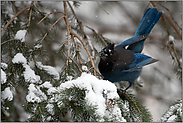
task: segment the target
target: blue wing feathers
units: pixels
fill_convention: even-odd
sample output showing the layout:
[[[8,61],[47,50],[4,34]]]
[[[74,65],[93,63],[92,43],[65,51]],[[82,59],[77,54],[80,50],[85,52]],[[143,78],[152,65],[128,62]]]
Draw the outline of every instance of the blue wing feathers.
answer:
[[[130,64],[130,69],[140,69],[144,66],[157,61],[159,60],[150,57],[146,55],[138,53],[133,54],[135,55],[135,59],[131,65]]]

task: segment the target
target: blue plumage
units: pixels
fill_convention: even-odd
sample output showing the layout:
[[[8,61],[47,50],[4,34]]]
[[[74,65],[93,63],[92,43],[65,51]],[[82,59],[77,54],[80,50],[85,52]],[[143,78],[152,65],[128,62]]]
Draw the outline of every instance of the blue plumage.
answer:
[[[149,8],[145,12],[134,36],[133,37],[122,42],[116,46],[113,45],[115,44],[111,44],[111,43],[100,52],[100,61],[98,66],[100,71],[104,78],[112,82],[127,81],[131,84],[124,90],[126,90],[131,86],[133,85],[135,80],[139,77],[143,66],[156,62],[158,60],[146,55],[142,54],[140,54],[143,49],[144,45],[144,42],[147,37],[156,23],[158,22],[160,17],[161,17],[162,13],[161,11],[157,11],[157,8]],[[128,46],[127,48],[125,47]]]

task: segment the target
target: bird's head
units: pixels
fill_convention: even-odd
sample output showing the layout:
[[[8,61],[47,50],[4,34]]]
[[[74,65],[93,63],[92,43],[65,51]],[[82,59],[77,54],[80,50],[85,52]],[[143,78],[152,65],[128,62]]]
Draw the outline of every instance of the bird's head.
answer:
[[[112,56],[114,52],[114,43],[109,43],[109,45],[105,47],[105,48],[101,50],[100,55],[101,58],[105,58],[109,56]]]

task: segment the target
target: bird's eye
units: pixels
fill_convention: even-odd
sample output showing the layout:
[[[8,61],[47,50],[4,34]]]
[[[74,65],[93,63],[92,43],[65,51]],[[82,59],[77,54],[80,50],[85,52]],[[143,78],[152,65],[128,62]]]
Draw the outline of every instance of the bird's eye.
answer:
[[[107,54],[107,49],[104,49],[104,53]]]

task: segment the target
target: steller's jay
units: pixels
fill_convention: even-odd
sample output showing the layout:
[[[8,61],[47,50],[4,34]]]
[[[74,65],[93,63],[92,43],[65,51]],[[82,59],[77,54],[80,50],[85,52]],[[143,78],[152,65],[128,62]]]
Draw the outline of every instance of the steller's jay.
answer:
[[[144,43],[144,42],[154,26],[159,20],[162,14],[162,12],[161,11],[157,11],[157,8],[153,7],[155,8],[151,8],[147,9],[143,16],[138,28],[134,36],[120,43],[116,46],[114,46],[114,43],[111,43],[100,52],[100,61],[98,67],[100,72],[104,78],[104,79],[108,80],[112,82],[127,81],[129,82],[129,86],[123,91],[125,91],[134,84],[135,80],[139,77],[143,66],[159,61],[156,59],[152,58],[149,56],[142,54],[140,54],[143,49]]]

